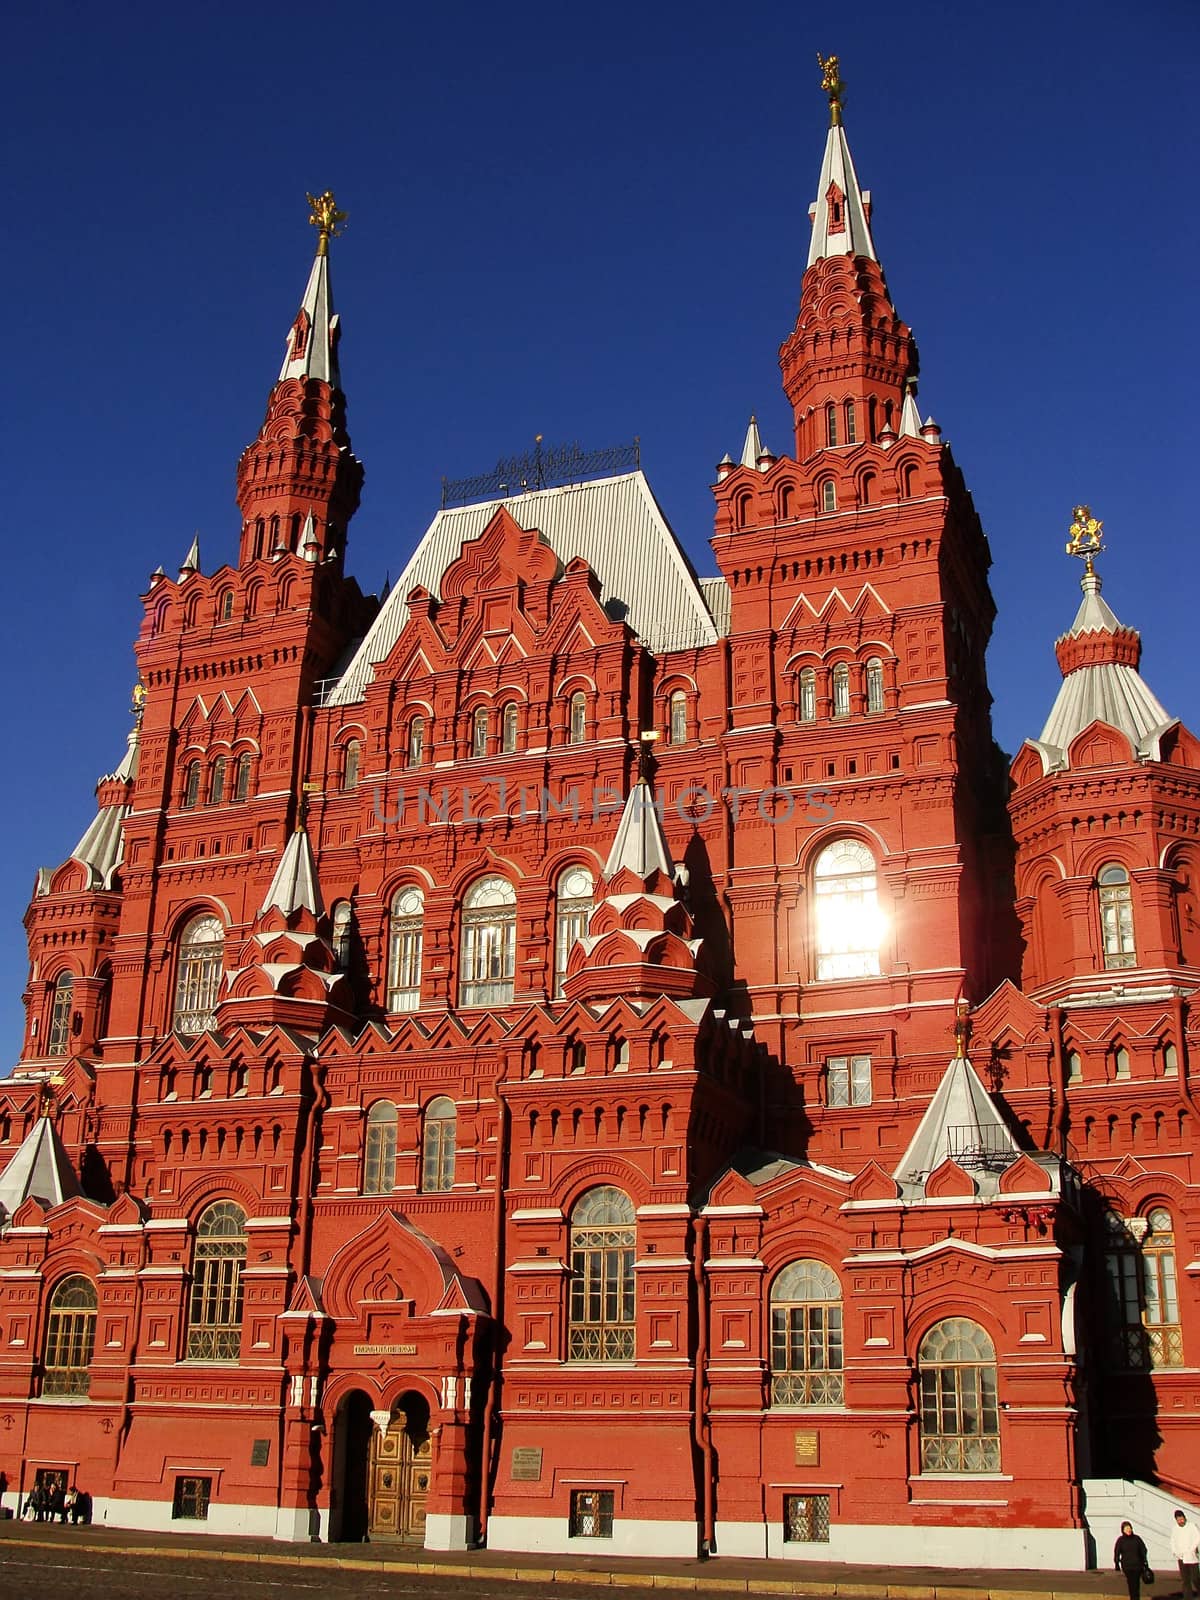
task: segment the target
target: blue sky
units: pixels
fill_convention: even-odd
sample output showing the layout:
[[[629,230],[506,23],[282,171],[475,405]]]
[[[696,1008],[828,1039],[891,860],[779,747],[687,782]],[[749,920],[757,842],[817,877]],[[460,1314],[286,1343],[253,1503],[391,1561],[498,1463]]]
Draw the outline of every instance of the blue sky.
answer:
[[[140,592],[158,562],[173,571],[198,527],[206,571],[235,555],[234,463],[257,429],[312,255],[303,193],[332,185],[351,220],[333,260],[351,433],[367,474],[363,506],[350,530],[349,565],[369,590],[397,571],[438,505],[441,477],[478,473],[542,435],[598,447],[640,435],[649,480],[700,570],[710,571],[712,467],[757,411],[767,444],[782,452],[790,436],[776,354],[794,319],[826,122],[814,55],[837,50],[848,87],[846,125],[895,303],[921,344],[921,402],[950,438],[990,535],[999,619],[989,658],[997,734],[1009,752],[1039,730],[1058,683],[1051,642],[1074,615],[1078,574],[1062,552],[1071,504],[1086,499],[1106,521],[1105,596],[1145,636],[1145,674],[1171,712],[1200,727],[1195,651],[1195,445],[1196,103],[1200,16],[1192,0],[1039,4],[759,4],[412,4],[72,5],[50,2],[6,18],[6,406],[8,692],[1,712],[13,769],[0,801],[0,1071],[16,1057],[26,958],[21,920],[37,866],[63,861],[92,814],[92,785],[123,752]]]

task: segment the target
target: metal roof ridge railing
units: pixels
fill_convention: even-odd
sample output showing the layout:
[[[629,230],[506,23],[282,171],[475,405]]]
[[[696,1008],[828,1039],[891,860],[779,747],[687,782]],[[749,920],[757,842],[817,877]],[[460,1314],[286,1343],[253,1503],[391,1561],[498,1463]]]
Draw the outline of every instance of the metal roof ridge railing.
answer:
[[[506,498],[522,493],[553,487],[572,485],[583,481],[615,475],[640,468],[640,439],[636,437],[629,443],[585,452],[577,442],[546,447],[540,434],[532,451],[500,460],[490,472],[457,479],[442,478],[442,508]]]

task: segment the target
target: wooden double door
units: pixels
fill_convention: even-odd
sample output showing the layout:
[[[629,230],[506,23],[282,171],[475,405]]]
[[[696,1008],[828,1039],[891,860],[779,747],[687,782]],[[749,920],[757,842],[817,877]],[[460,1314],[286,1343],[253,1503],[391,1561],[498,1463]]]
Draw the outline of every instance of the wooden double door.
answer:
[[[385,1433],[373,1427],[367,1481],[369,1531],[371,1539],[391,1539],[423,1545],[432,1463],[432,1446],[428,1423],[428,1408],[416,1396],[406,1397],[393,1413]]]

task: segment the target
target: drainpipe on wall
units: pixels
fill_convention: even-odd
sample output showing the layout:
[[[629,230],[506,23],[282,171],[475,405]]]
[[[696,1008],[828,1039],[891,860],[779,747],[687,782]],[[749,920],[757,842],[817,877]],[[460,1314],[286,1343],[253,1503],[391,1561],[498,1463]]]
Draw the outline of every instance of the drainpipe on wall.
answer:
[[[704,1269],[707,1229],[706,1219],[697,1215],[693,1220],[693,1276],[696,1288],[697,1338],[694,1381],[693,1420],[694,1440],[701,1454],[703,1512],[701,1554],[707,1556],[715,1553],[715,1506],[713,1456],[710,1425],[706,1413],[707,1397],[708,1320],[707,1285]]]
[[[1067,1102],[1063,1031],[1064,1015],[1061,1007],[1056,1006],[1050,1009],[1051,1034],[1053,1057],[1053,1068],[1050,1085],[1051,1102],[1047,1141],[1054,1137],[1057,1153],[1065,1159],[1066,1155],[1066,1127],[1068,1106]]]
[[[1188,1046],[1186,1036],[1185,1001],[1182,994],[1175,994],[1172,1007],[1174,1018],[1178,1057],[1178,1068],[1180,1093],[1195,1117],[1200,1121],[1200,1108],[1197,1104],[1190,1082]]]
[[[494,1082],[493,1092],[497,1109],[497,1160],[495,1210],[494,1256],[496,1279],[492,1311],[492,1368],[484,1414],[481,1447],[479,1501],[477,1524],[477,1545],[486,1544],[491,1489],[493,1440],[500,1393],[505,1277],[505,1195],[507,1187],[510,1133],[510,1112],[500,1090],[507,1069],[503,1064]]]

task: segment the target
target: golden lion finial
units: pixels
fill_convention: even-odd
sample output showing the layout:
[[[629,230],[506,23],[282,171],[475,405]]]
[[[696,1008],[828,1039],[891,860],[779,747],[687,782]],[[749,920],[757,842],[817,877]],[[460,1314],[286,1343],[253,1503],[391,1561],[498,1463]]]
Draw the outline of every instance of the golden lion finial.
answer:
[[[340,225],[347,220],[347,213],[338,209],[332,191],[327,190],[317,198],[310,194],[306,196],[310,207],[309,223],[319,229],[318,254],[327,254],[328,240],[332,237],[338,237],[341,231]]]
[[[1073,508],[1070,538],[1066,546],[1067,554],[1086,560],[1085,574],[1090,577],[1094,572],[1094,559],[1105,550],[1102,538],[1103,522],[1093,516],[1089,507],[1085,505],[1079,505]]]
[[[841,111],[844,94],[844,86],[839,73],[839,59],[837,55],[832,55],[825,59],[818,50],[817,59],[822,72],[821,88],[828,95],[832,127],[841,124]]]

